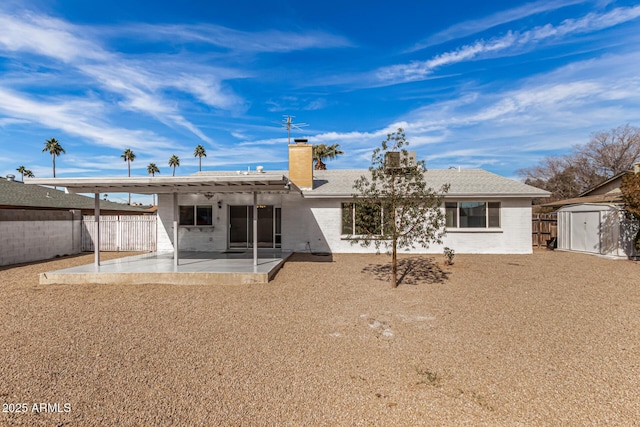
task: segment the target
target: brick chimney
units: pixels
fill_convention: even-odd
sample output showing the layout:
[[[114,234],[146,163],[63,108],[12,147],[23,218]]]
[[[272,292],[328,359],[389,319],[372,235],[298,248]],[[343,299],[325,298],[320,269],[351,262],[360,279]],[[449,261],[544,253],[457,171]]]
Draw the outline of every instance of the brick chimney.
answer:
[[[312,144],[308,144],[306,139],[295,139],[293,144],[289,144],[289,179],[298,187],[303,190],[311,190],[313,187],[313,148]]]

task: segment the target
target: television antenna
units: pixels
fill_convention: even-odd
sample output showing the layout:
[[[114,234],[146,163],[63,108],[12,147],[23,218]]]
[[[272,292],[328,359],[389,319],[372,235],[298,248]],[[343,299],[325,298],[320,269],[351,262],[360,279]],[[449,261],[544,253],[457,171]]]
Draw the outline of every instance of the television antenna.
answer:
[[[299,130],[303,130],[300,128],[308,126],[310,126],[306,123],[293,123],[292,119],[296,116],[291,116],[283,115],[284,118],[282,122],[282,126],[287,129],[288,138],[288,142],[290,145],[290,138],[291,128],[292,128]]]

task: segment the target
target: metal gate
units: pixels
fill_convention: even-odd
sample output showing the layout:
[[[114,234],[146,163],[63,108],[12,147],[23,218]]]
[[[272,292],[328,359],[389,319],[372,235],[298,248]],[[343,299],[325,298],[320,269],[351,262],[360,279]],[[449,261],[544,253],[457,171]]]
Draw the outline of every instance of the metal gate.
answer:
[[[153,215],[106,215],[100,217],[100,251],[156,251],[157,243],[157,216]],[[96,234],[95,216],[83,216],[82,237],[82,251],[93,251]]]

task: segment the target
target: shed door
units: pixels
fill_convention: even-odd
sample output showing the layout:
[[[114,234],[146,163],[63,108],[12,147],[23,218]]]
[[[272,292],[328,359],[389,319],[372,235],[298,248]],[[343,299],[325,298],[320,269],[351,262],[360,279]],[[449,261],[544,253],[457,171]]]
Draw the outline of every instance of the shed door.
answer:
[[[582,251],[592,253],[600,253],[600,216],[599,212],[572,212],[571,219],[571,250]]]

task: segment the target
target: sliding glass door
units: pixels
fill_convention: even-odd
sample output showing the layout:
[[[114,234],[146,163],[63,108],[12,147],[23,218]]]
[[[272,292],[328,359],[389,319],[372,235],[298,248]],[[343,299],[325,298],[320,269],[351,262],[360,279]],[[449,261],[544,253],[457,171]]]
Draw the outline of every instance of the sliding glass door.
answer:
[[[241,205],[239,206],[229,206],[229,248],[249,248],[253,247],[253,206],[249,205]],[[258,248],[279,248],[281,241],[280,237],[281,225],[281,208],[275,207],[271,205],[258,205],[258,216],[257,220],[258,226]]]

